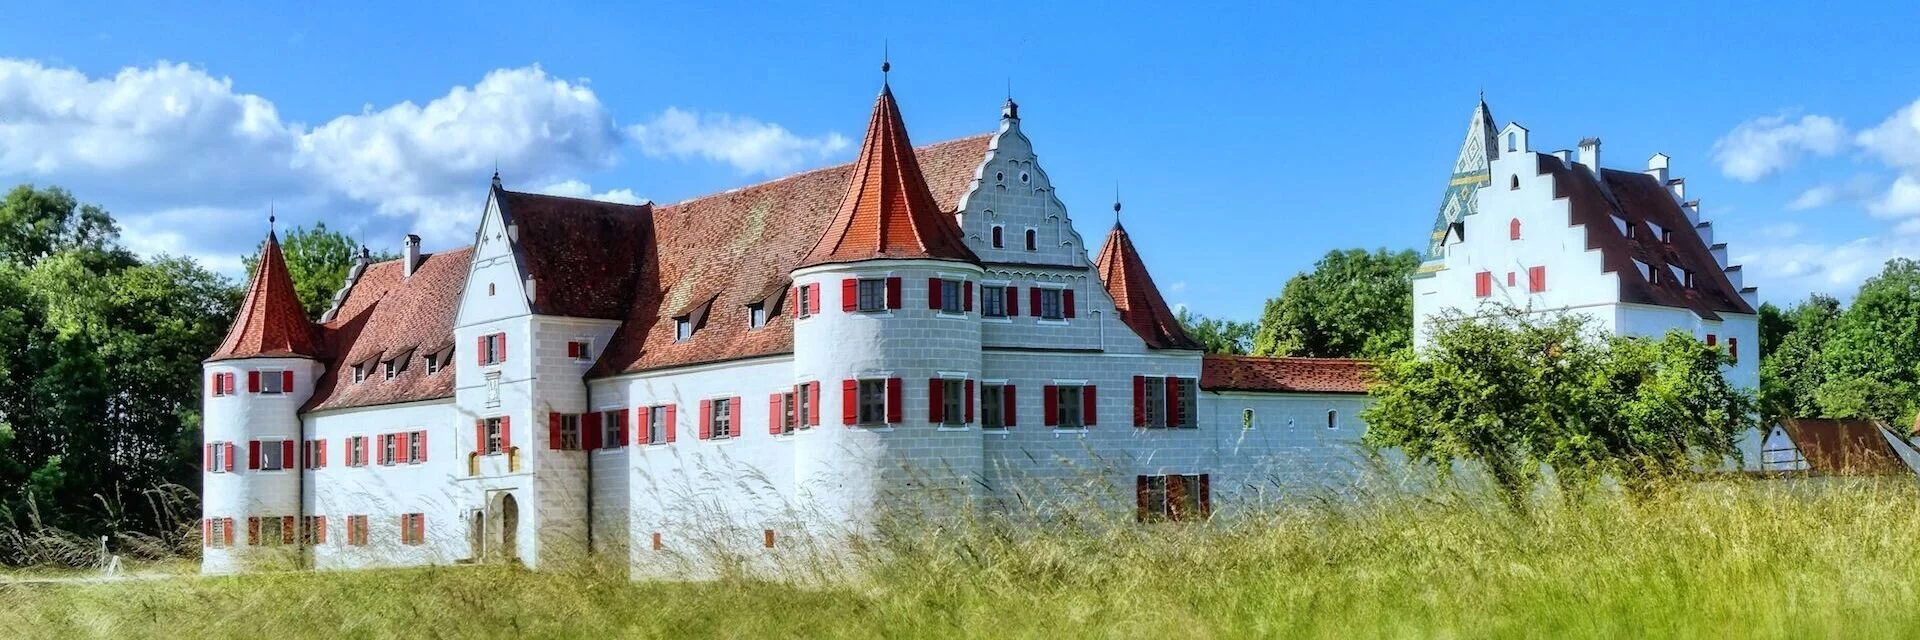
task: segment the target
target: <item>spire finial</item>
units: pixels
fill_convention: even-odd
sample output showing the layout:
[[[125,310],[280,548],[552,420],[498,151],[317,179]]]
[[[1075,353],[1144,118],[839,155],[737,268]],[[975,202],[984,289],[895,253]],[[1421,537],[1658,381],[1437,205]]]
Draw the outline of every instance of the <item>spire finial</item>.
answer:
[[[1115,191],[1115,197],[1113,207],[1116,225],[1119,223],[1120,215],[1122,207],[1119,184],[1116,180]]]
[[[494,170],[491,179],[491,185],[496,188],[500,187],[502,183],[499,168],[497,154],[494,161]]]
[[[888,84],[890,69],[890,45],[888,41],[883,38],[883,63],[881,67],[883,74],[883,85]]]
[[[271,234],[275,231],[276,217],[274,210],[274,203],[270,200],[269,209],[269,229]]]

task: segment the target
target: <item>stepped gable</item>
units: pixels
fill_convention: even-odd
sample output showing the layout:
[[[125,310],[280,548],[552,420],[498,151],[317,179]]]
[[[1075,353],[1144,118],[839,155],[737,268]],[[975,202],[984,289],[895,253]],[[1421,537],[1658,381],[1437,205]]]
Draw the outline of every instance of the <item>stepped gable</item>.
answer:
[[[942,204],[929,190],[929,185],[909,140],[908,134],[890,88],[884,85],[875,103],[863,144],[837,211],[799,267],[877,259],[930,259],[978,262],[977,256],[966,246],[951,203]]]
[[[297,357],[318,358],[321,353],[317,336],[298,299],[276,235],[270,231],[246,296],[223,343],[207,361],[214,361],[262,357]]]
[[[350,289],[333,320],[322,327],[330,360],[303,412],[448,398],[453,396],[456,367],[448,366],[429,376],[423,357],[452,348],[455,317],[468,274],[472,251],[471,247],[424,256],[411,278],[405,277],[400,259],[370,265]],[[405,357],[408,365],[392,380],[387,380],[378,363],[394,357]],[[352,365],[364,363],[370,366],[365,382],[355,384],[352,378]],[[453,357],[473,357],[467,351],[454,351]]]
[[[1095,267],[1114,302],[1120,319],[1145,341],[1149,347],[1157,349],[1200,349],[1199,344],[1186,333],[1154,284],[1142,259],[1123,226],[1116,221],[1095,260]]]
[[[629,205],[585,199],[508,191],[495,186],[495,197],[505,221],[518,229],[514,244],[523,274],[533,281],[532,312],[543,315],[619,320],[625,317],[644,252],[645,232],[652,209],[650,204]]]
[[[655,208],[630,311],[588,377],[599,377],[662,368],[792,352],[791,301],[786,300],[791,276],[832,222],[856,170],[851,163],[789,176],[761,184]],[[948,225],[991,136],[979,135],[921,147],[913,153],[934,206]],[[674,318],[704,310],[704,322],[688,342],[675,343]],[[749,330],[747,305],[754,302],[775,305],[764,328]]]
[[[1249,356],[1209,354],[1203,357],[1199,388],[1209,391],[1297,392],[1358,394],[1368,392],[1372,366],[1368,361],[1355,359]]]
[[[1591,169],[1576,163],[1563,163],[1551,154],[1539,154],[1537,162],[1539,173],[1553,175],[1556,197],[1568,200],[1571,223],[1585,226],[1588,250],[1601,250],[1604,271],[1618,274],[1621,302],[1688,308],[1704,319],[1720,320],[1719,313],[1752,314],[1756,312],[1739,294],[1672,194],[1653,177],[1642,173],[1603,169],[1604,189]],[[1636,260],[1658,270],[1670,267],[1694,273],[1694,288],[1687,288],[1678,271],[1654,284],[1632,263]],[[1637,238],[1629,238],[1610,217],[1616,216],[1638,228]],[[1671,232],[1671,243],[1664,243],[1646,224],[1651,223]]]

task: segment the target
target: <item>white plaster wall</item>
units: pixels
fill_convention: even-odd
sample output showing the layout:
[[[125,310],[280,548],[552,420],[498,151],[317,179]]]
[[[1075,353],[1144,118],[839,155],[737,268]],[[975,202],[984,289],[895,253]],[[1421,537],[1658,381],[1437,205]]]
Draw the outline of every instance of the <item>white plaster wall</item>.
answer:
[[[450,399],[329,411],[307,416],[309,438],[327,440],[325,467],[306,471],[308,515],[326,515],[328,531],[325,543],[311,549],[315,569],[338,569],[445,564],[473,558],[477,553],[470,541],[467,514],[481,507],[477,484],[464,481],[472,441],[458,438],[463,415]],[[380,434],[427,430],[427,460],[416,464],[380,465]],[[425,513],[425,544],[402,545],[400,516],[407,513]],[[348,437],[365,436],[370,441],[367,466],[348,467]],[[356,515],[368,516],[368,545],[348,545],[347,518]]]
[[[279,566],[295,566],[300,559],[297,547],[247,546],[247,522],[249,517],[298,515],[301,511],[300,475],[294,470],[258,471],[248,469],[249,441],[268,439],[301,441],[303,432],[297,409],[311,397],[314,381],[324,368],[316,361],[303,358],[259,358],[211,362],[202,367],[204,421],[202,451],[209,442],[232,442],[235,446],[234,472],[214,473],[203,469],[203,518],[232,518],[234,527],[233,547],[204,547],[202,572],[216,574]],[[249,371],[293,371],[294,377],[293,393],[271,395],[249,392]],[[210,382],[215,374],[233,373],[236,391],[235,395],[213,397]]]
[[[1383,480],[1359,442],[1367,427],[1359,415],[1373,402],[1363,394],[1283,394],[1232,392],[1202,393],[1203,430],[1211,430],[1209,458],[1201,469],[1211,469],[1214,512],[1219,516],[1279,504],[1299,504],[1329,496],[1346,496]],[[1244,427],[1243,410],[1254,410],[1253,426]],[[1327,412],[1335,411],[1335,428],[1327,428]],[[1195,473],[1168,468],[1167,472]]]

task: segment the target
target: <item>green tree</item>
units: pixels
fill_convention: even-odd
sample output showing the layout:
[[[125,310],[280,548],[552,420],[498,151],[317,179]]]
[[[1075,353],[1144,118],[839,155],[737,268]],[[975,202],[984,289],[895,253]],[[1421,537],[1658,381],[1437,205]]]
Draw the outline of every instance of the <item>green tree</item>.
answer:
[[[38,189],[31,185],[18,185],[0,200],[0,260],[26,265],[31,265],[56,252],[71,249],[85,250],[97,254],[117,253],[117,260],[130,257],[113,245],[117,241],[119,229],[109,214],[97,205],[82,205],[67,191],[58,187]]]
[[[361,245],[347,234],[329,229],[323,221],[311,228],[295,227],[281,238],[282,252],[298,298],[310,319],[316,319],[330,307],[334,295],[343,285],[350,270],[355,263]],[[265,248],[263,240],[244,261],[250,279],[257,266],[260,252]],[[374,262],[395,259],[394,254],[384,252],[371,256]]]
[[[1399,251],[1350,249],[1332,251],[1316,263],[1311,272],[1296,275],[1287,282],[1279,297],[1268,300],[1253,339],[1254,354],[1323,357],[1379,357],[1409,348],[1413,336],[1411,277],[1419,265],[1418,255],[1409,249]]]
[[[1761,308],[1760,408],[1769,420],[1785,417],[1816,417],[1823,415],[1815,396],[1827,378],[1823,350],[1843,312],[1840,303],[1832,297],[1815,294],[1783,312],[1769,304]]]
[[[1823,377],[1813,395],[1821,415],[1837,418],[1869,418],[1904,424],[1914,416],[1914,393],[1920,386],[1920,263],[1900,257],[1887,262],[1881,273],[1863,283],[1851,305],[1838,316],[1828,337],[1819,347],[1819,368]]]
[[[1207,353],[1240,355],[1248,353],[1252,346],[1255,326],[1252,322],[1236,321],[1212,318],[1191,313],[1183,307],[1177,313],[1177,319],[1189,336],[1200,342]]]

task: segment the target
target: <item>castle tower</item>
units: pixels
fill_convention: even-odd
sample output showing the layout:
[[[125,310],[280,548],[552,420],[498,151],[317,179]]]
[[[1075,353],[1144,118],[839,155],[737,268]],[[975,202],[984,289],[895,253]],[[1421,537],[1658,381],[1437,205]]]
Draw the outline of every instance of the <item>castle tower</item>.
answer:
[[[245,299],[228,334],[218,350],[204,362],[203,487],[203,573],[226,573],[279,566],[300,566],[302,543],[302,427],[298,411],[312,393],[313,383],[322,370],[319,341],[298,300],[276,236],[270,231]]]
[[[890,87],[883,84],[840,208],[816,244],[791,275],[803,309],[793,329],[796,384],[819,384],[823,427],[818,437],[801,440],[795,463],[796,479],[830,523],[843,523],[858,532],[891,498],[907,491],[931,500],[967,499],[974,494],[980,467],[979,435],[974,419],[982,362],[980,317],[975,298],[983,271],[978,257],[966,244],[952,212],[941,211],[924,178]]]

